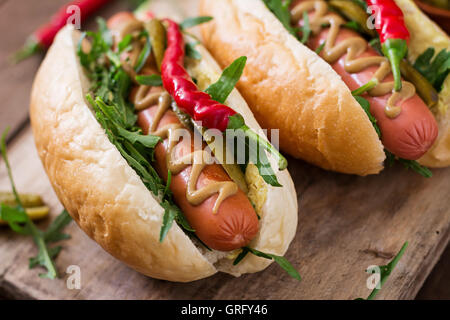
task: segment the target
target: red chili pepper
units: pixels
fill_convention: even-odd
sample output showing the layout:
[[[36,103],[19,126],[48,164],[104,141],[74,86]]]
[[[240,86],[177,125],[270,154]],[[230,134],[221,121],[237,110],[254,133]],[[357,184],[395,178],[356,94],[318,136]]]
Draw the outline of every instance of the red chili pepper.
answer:
[[[404,21],[404,17],[402,11],[393,0],[366,0],[368,5],[373,7],[372,12],[376,13],[375,21],[382,46],[383,54],[389,59],[394,77],[395,85],[394,89],[397,91],[401,90],[402,85],[401,81],[400,62],[406,55],[408,47],[407,47],[410,35]]]
[[[58,12],[52,17],[50,22],[42,26],[29,37],[22,49],[13,56],[13,60],[17,63],[25,59],[38,52],[49,48],[59,30],[63,28],[67,23],[68,19],[75,13],[67,8],[74,5],[79,7],[81,16],[79,21],[83,21],[91,14],[105,4],[111,0],[75,0],[60,8]]]
[[[191,116],[196,121],[201,121],[203,126],[210,129],[217,129],[223,132],[227,129],[229,121],[229,117],[237,114],[234,110],[212,99],[209,94],[199,91],[184,67],[185,48],[183,36],[177,23],[166,18],[167,28],[167,47],[161,67],[163,86],[174,99],[178,106]]]
[[[209,94],[199,91],[184,67],[185,47],[183,36],[177,23],[173,22],[172,20],[166,19],[167,27],[167,48],[161,66],[161,75],[164,87],[167,91],[174,99],[180,109],[187,113],[196,121],[201,121],[203,126],[209,129],[217,129],[223,132],[227,129],[242,130],[247,138],[254,141],[263,149],[269,152],[277,158],[279,169],[282,170],[287,167],[287,160],[268,142],[260,137],[246,125],[242,116],[229,107],[213,100]]]

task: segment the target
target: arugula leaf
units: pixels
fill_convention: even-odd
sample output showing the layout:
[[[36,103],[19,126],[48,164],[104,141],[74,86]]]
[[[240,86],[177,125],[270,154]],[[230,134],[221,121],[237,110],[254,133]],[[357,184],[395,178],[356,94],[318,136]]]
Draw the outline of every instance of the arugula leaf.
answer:
[[[151,149],[155,148],[158,143],[163,140],[158,136],[150,135],[144,135],[126,130],[120,127],[117,127],[119,135],[126,139],[133,144],[135,144],[138,142],[144,146]]]
[[[245,165],[243,168],[243,172],[248,163],[253,163],[258,169],[259,173],[266,183],[276,187],[280,187],[282,186],[278,181],[265,152],[268,152],[278,159],[279,170],[284,170],[287,166],[287,161],[269,142],[262,138],[245,124],[243,117],[239,114],[235,114],[234,116],[229,117],[228,127],[225,133],[226,143],[229,144],[234,145],[235,149],[235,155],[239,154],[243,150],[237,150],[236,148],[244,143],[245,148],[244,155],[239,156],[245,159],[239,159],[237,160],[240,163],[245,160]],[[237,143],[238,141],[241,141],[241,144]]]
[[[161,86],[163,85],[161,76],[157,74],[153,74],[151,75],[140,75],[136,76],[136,80],[139,84],[143,85],[152,86]]]
[[[91,96],[87,96],[87,99],[91,104],[96,112],[96,116],[98,120],[107,133],[110,140],[116,147],[128,163],[136,172],[141,178],[146,187],[156,196],[162,198],[160,204],[165,210],[163,218],[163,222],[160,233],[160,241],[162,242],[173,224],[174,219],[184,229],[189,232],[194,232],[184,217],[180,209],[172,202],[170,190],[167,184],[165,186],[162,180],[146,158],[153,158],[153,152],[154,148],[160,140],[159,137],[139,135],[139,133],[127,131],[119,126],[119,121],[115,120],[116,115],[114,115],[113,108],[104,104],[99,96],[94,101]],[[140,145],[146,147],[141,150]]]
[[[132,38],[131,34],[128,34],[123,37],[123,39],[119,42],[118,47],[118,52],[119,54],[132,48],[130,46],[132,39]]]
[[[398,160],[406,169],[410,169],[423,176],[427,178],[432,177],[432,173],[429,169],[425,167],[420,165],[417,161],[413,160],[408,160],[397,157],[387,150],[385,148],[386,158],[386,163],[391,166],[392,166],[395,160]],[[381,139],[381,131],[377,123],[376,119],[370,112],[370,106],[369,101],[360,96],[353,96],[365,111],[378,135]]]
[[[163,217],[163,221],[162,226],[160,230],[160,237],[159,241],[162,242],[170,229],[177,215],[177,208],[171,206],[168,202],[164,202],[160,204],[165,210],[166,211]]]
[[[119,68],[115,73],[113,78],[109,83],[115,85],[110,90],[113,94],[113,99],[111,102],[115,103],[118,107],[119,112],[122,116],[122,118],[127,128],[132,128],[135,124],[137,120],[137,115],[134,113],[132,105],[126,101],[131,85],[131,80],[127,73],[123,69]]]
[[[118,52],[127,48],[130,40],[124,38],[116,53],[102,36],[106,31],[104,27],[98,27],[102,32],[88,32],[84,35],[92,40],[92,49],[86,53],[82,51],[80,43],[78,49],[78,55],[94,84],[91,89],[95,98],[89,93],[86,98],[92,107],[96,118],[104,130],[111,142],[140,177],[145,186],[160,200],[161,206],[165,209],[161,234],[161,242],[167,233],[174,220],[188,232],[193,232],[181,211],[173,202],[171,192],[150,163],[154,158],[154,149],[161,138],[150,135],[142,135],[141,130],[136,125],[137,118],[133,106],[128,100],[128,96],[131,85],[131,79],[123,69]],[[150,53],[151,45],[147,44],[141,52],[137,65],[137,69],[141,68]],[[152,85],[160,85],[161,79],[157,76],[138,76],[137,80]],[[145,36],[148,42],[148,34],[144,31],[140,36]],[[112,61],[110,65],[107,60]]]
[[[379,126],[377,125],[377,121],[375,117],[370,113],[370,105],[369,101],[364,98],[360,96],[354,96],[354,97],[361,106],[367,115],[373,126],[379,137],[381,138],[381,132]]]
[[[200,16],[198,17],[191,17],[186,19],[179,24],[179,25],[182,30],[187,29],[210,21],[214,18],[210,16]]]
[[[217,101],[223,104],[239,80],[242,75],[248,57],[242,56],[234,61],[231,65],[226,68],[219,79],[216,83],[210,85],[205,91],[207,93],[212,97],[212,99]]]
[[[380,283],[379,281],[380,288],[375,288],[368,297],[367,299],[359,298],[355,300],[373,300],[392,272],[396,266],[403,255],[408,245],[408,242],[405,242],[400,250],[394,258],[386,265],[380,266]]]
[[[187,42],[185,45],[185,53],[187,57],[197,60],[200,60],[202,57],[200,53],[195,49],[196,45],[200,43],[198,42]]]
[[[277,187],[283,187],[278,181],[265,152],[264,148],[262,148],[260,143],[256,144],[256,148],[252,148],[255,144],[249,143],[249,139],[246,139],[246,145],[248,149],[248,153],[251,160],[254,158],[254,161],[252,161],[258,169],[259,173],[265,182],[272,186]]]
[[[71,216],[69,214],[66,210],[63,210],[55,219],[50,225],[47,230],[43,233],[43,235],[45,242],[49,243],[56,242],[70,238],[70,235],[62,233],[62,229],[69,224],[72,220]]]
[[[168,171],[168,175],[165,189],[164,190],[164,195],[170,195],[170,188],[172,176],[172,173],[169,169]]]
[[[38,248],[38,255],[30,259],[30,268],[40,265],[46,268],[47,272],[38,276],[52,279],[59,277],[53,260],[61,250],[61,247],[49,247],[48,243],[70,238],[60,232],[70,221],[70,216],[66,217],[65,211],[61,214],[63,217],[57,217],[46,232],[39,230],[27,215],[16,189],[7,155],[6,146],[6,138],[9,128],[3,132],[0,143],[0,151],[5,163],[17,206],[13,208],[2,204],[0,206],[0,218],[8,223],[12,230],[23,235],[28,235],[32,237],[34,242]]]
[[[271,260],[273,260],[290,275],[290,276],[299,281],[301,281],[301,277],[297,270],[291,265],[287,259],[281,256],[276,255],[262,252],[252,248],[248,247],[243,247],[241,252],[235,260],[234,259],[233,265],[236,265],[249,253],[256,255],[256,256]]]
[[[175,221],[185,230],[194,234],[195,230],[191,228],[185,217],[179,208],[173,204],[171,204],[167,200],[159,204],[165,209],[165,213],[163,217],[163,223],[160,232],[160,242],[162,242],[173,224],[173,221]]]
[[[23,226],[28,220],[28,218],[25,211],[17,207],[11,207],[4,204],[0,204],[0,219],[7,222],[10,228],[17,233],[24,235],[30,235],[30,231],[27,226]]]
[[[408,160],[400,158],[398,160],[406,169],[410,169],[421,175],[426,178],[430,178],[432,177],[432,173],[430,169],[419,164],[417,161],[413,160]]]
[[[146,40],[144,47],[141,52],[136,63],[135,70],[137,73],[141,71],[145,64],[150,54],[152,49],[150,37],[147,31],[143,31],[141,36],[144,36]]]
[[[325,41],[315,50],[316,54],[320,54],[324,48],[326,43]]]
[[[31,269],[39,265],[45,265],[46,261],[46,256],[40,253],[37,256],[29,258],[29,269]],[[56,258],[62,248],[61,246],[57,246],[48,249],[48,256],[52,259]],[[43,277],[41,274],[38,276]],[[46,279],[49,276],[45,276]]]
[[[233,265],[236,265],[240,263],[245,257],[249,252],[249,250],[245,247],[243,248],[242,249],[242,250],[233,262]]]
[[[237,155],[244,151],[244,154],[239,156],[237,161],[241,166],[244,173],[246,167],[249,163],[253,163],[258,168],[258,172],[265,182],[273,186],[278,187],[282,186],[278,181],[269,161],[266,154],[266,150],[270,152],[273,148],[270,143],[264,140],[239,120],[241,116],[238,114],[229,118],[228,128],[225,133],[226,142],[229,146],[234,145],[235,150],[234,154]],[[245,150],[238,150],[237,148],[243,145]]]
[[[392,166],[396,160],[398,161],[408,170],[410,169],[426,178],[430,178],[432,177],[432,173],[430,169],[419,164],[417,161],[404,159],[397,157],[389,151],[385,149],[386,159],[386,161],[387,165]]]
[[[103,18],[99,17],[98,16],[96,20],[99,28],[100,35],[103,40],[108,47],[112,47],[113,43],[113,38],[111,33],[107,26],[107,24],[106,22]]]
[[[309,22],[309,17],[307,11],[303,12],[303,26],[300,28],[302,33],[302,38],[300,41],[304,44],[306,44],[310,36],[311,32],[311,30]]]
[[[435,48],[428,48],[418,57],[413,65],[413,67],[423,75],[433,86],[439,93],[442,90],[443,84],[446,78],[450,72],[450,51],[448,51],[444,48],[433,58],[435,54]]]
[[[367,3],[363,0],[350,0],[353,2],[357,4],[362,8],[365,10],[367,9]]]
[[[291,0],[263,0],[263,1],[267,7],[278,19],[286,29],[290,33],[298,39],[298,28],[291,27],[291,17],[289,7]]]
[[[270,152],[275,156],[278,157],[280,170],[284,169],[287,165],[285,158],[268,142],[262,138],[248,127],[240,114],[229,117],[228,126],[225,135],[227,138],[227,131],[229,138],[231,135],[233,142],[239,140],[243,141],[245,145],[245,164],[254,163],[265,182],[273,186],[281,187],[273,170],[265,152],[266,150]],[[220,103],[224,103],[227,98],[242,75],[247,59],[244,55],[234,61],[230,66],[225,69],[217,82],[211,85],[205,90],[212,98]],[[228,131],[232,130],[234,134],[232,134]],[[234,144],[235,148],[239,144]],[[236,150],[235,154],[239,153]]]
[[[364,33],[364,30],[356,21],[352,20],[351,21],[347,21],[346,23],[342,25],[344,27],[355,31],[361,34]]]

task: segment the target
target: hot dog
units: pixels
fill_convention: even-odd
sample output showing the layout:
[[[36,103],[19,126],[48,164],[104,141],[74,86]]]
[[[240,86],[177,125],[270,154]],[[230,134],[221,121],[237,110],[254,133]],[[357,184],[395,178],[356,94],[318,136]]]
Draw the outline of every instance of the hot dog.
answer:
[[[219,195],[215,193],[199,204],[191,204],[186,197],[189,181],[191,176],[192,166],[188,165],[177,174],[172,175],[170,187],[175,200],[182,210],[191,226],[196,230],[196,235],[206,244],[213,249],[224,251],[231,251],[247,245],[255,236],[258,230],[258,222],[257,215],[248,198],[232,181],[219,163],[204,166],[201,172],[195,189],[200,190],[204,187],[219,182],[227,182],[233,194],[226,197],[220,204],[217,211],[213,214]],[[155,104],[139,112],[137,123],[143,130],[144,134],[149,134],[163,130],[166,126],[174,125],[183,126],[172,110],[165,110],[161,119],[155,119],[158,112],[158,105]],[[138,21],[132,13],[122,12],[114,15],[107,22],[108,27],[116,36],[116,43],[121,42],[120,34],[127,24],[132,25]],[[155,167],[161,177],[166,181],[168,172],[167,157],[170,152],[168,138],[167,136],[164,141],[156,146],[155,153]],[[194,135],[191,130],[191,139],[182,139],[176,146],[176,157],[179,159],[195,152]],[[153,87],[142,100],[157,92],[161,92],[161,98],[169,95],[160,87]],[[134,101],[135,105],[139,103],[136,90],[139,86],[135,86],[131,92],[130,100]],[[143,74],[157,74],[155,70],[143,71]],[[126,56],[121,59],[130,58]],[[150,129],[155,125],[154,130]]]
[[[377,120],[382,134],[382,144],[392,153],[402,158],[414,160],[418,159],[428,151],[434,142],[438,134],[438,128],[436,120],[429,109],[417,94],[395,104],[401,108],[400,114],[394,118],[387,116],[385,110],[392,92],[381,96],[373,96],[367,95],[366,98],[370,103],[370,111]],[[361,71],[351,73],[346,71],[345,66],[346,55],[344,54],[335,62],[331,64],[333,68],[342,78],[344,82],[352,91],[357,89],[371,80],[379,67],[378,65],[365,68]],[[327,40],[330,29],[326,27],[316,36],[310,38],[308,45],[312,50],[316,50]],[[363,39],[359,34],[351,30],[341,28],[338,34],[334,46],[338,46],[348,39]],[[380,55],[366,43],[367,47],[362,54],[358,55],[358,59],[370,57],[379,57]],[[393,77],[390,73],[383,81],[383,83],[393,82]],[[296,1],[297,5],[305,1]],[[323,55],[323,51],[319,54]]]
[[[274,170],[269,181],[258,169],[258,161],[241,167],[234,163],[221,162],[214,156],[219,150],[203,137],[203,129],[186,110],[176,107],[177,98],[157,82],[169,82],[168,73],[160,72],[173,67],[165,52],[179,50],[181,65],[177,65],[190,89],[199,90],[191,75],[202,89],[210,86],[220,77],[221,71],[210,55],[200,44],[195,47],[202,59],[184,58],[184,40],[178,24],[172,20],[152,18],[158,14],[146,11],[144,22],[130,13],[118,13],[106,23],[100,23],[100,32],[83,35],[69,25],[58,34],[38,72],[32,90],[30,117],[37,148],[48,175],[60,200],[80,227],[106,250],[138,271],[155,278],[184,282],[200,279],[221,271],[235,275],[262,270],[270,264],[270,256],[261,257],[264,252],[280,256],[284,254],[295,233],[297,217],[297,201],[293,184],[287,170]],[[215,107],[228,112],[245,125],[254,138],[260,128],[237,90],[232,90],[224,103],[216,101]],[[260,134],[257,143],[264,143],[271,169],[278,165],[268,144]],[[287,262],[280,264],[286,269],[293,267]],[[162,44],[167,33],[167,49]],[[214,98],[198,91],[198,96]],[[210,109],[209,120],[215,120]],[[196,142],[196,136],[201,138],[200,146]],[[203,114],[209,110],[203,106]]]
[[[197,236],[212,249],[227,251],[238,249],[248,244],[254,237],[258,230],[258,222],[257,215],[249,200],[242,190],[227,198],[221,203],[217,213],[211,214],[218,197],[217,194],[210,197],[199,205],[194,206],[187,201],[186,196],[188,181],[192,167],[189,166],[178,174],[173,176],[170,187],[178,204],[182,210],[190,224],[196,231]],[[221,166],[216,163],[205,167],[200,176],[197,185],[197,190],[213,182],[222,182],[231,180]],[[160,175],[166,180],[168,171],[166,161],[168,149],[168,139],[161,143],[155,149],[156,168]],[[138,122],[144,133],[148,133],[149,128],[153,122],[158,106],[154,106],[140,112]],[[194,151],[194,142],[182,140],[177,146],[178,156],[182,157]],[[168,124],[181,123],[171,110],[167,112],[158,124],[158,129]]]
[[[360,33],[350,29],[347,23],[352,15],[344,15],[327,1],[293,1],[288,8],[280,1],[253,0],[242,2],[231,0],[200,0],[200,14],[214,16],[213,20],[201,27],[205,44],[219,62],[225,64],[236,55],[246,54],[248,58],[248,68],[238,86],[263,127],[280,129],[280,148],[290,154],[329,170],[362,175],[379,173],[382,168],[384,148],[391,159],[392,154],[408,167],[416,167],[417,171],[428,177],[415,160],[424,165],[435,167],[450,165],[450,151],[447,108],[449,104],[450,81],[446,79],[439,91],[439,99],[436,93],[426,90],[438,106],[430,108],[418,94],[424,91],[416,88],[417,78],[414,83],[407,79],[402,79],[403,87],[395,88],[388,58],[377,52],[369,45],[364,19]],[[450,39],[408,0],[394,0],[409,14],[404,16],[411,35],[408,57],[412,71],[418,73],[412,66],[417,58],[429,47],[437,50],[450,49]],[[360,96],[370,103],[370,115],[376,119],[371,125],[361,112]],[[297,35],[296,29],[304,26],[304,13],[308,16],[308,30]],[[381,144],[377,143],[373,128],[381,130]],[[378,84],[362,91],[376,76]],[[357,6],[365,16],[365,10],[349,0],[350,5]],[[434,37],[440,40],[434,43],[430,39]],[[301,41],[305,35],[306,39],[305,46]],[[347,54],[349,49],[353,52],[351,57]],[[434,90],[426,80],[421,80]]]

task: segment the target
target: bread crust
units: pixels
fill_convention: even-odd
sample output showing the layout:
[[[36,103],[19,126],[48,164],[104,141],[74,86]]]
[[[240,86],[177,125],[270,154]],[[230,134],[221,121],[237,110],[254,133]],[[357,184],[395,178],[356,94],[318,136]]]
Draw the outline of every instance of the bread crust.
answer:
[[[37,150],[54,190],[62,203],[80,227],[109,253],[138,271],[150,277],[173,281],[186,282],[208,277],[220,270],[238,276],[243,273],[260,271],[269,265],[271,261],[249,255],[238,266],[230,267],[230,262],[211,264],[178,225],[173,225],[163,242],[159,243],[159,234],[164,211],[138,176],[108,139],[85,100],[85,94],[90,90],[90,84],[83,71],[76,54],[76,47],[81,34],[69,25],[59,32],[36,76],[32,89],[30,109],[31,122]],[[297,199],[292,180],[287,171],[276,173],[284,188],[269,188],[259,233],[252,243],[255,248],[267,252],[283,255],[295,234],[297,223]],[[242,113],[249,125],[256,130],[260,129],[240,95],[235,91],[231,94],[228,102],[241,104],[231,106]],[[218,65],[209,65],[215,72]],[[206,57],[207,52],[200,48]]]
[[[404,13],[406,25],[410,33],[410,37],[408,57],[412,64],[427,48],[434,47],[436,54],[443,49],[450,50],[450,39],[446,33],[442,30],[419,9],[413,1],[409,0],[395,0]],[[431,167],[443,167],[450,166],[450,76],[447,76],[439,96],[438,106],[434,112],[439,128],[439,134],[432,148],[418,161],[423,165]]]
[[[330,65],[288,33],[279,21],[265,6],[261,0],[200,0],[200,14],[213,16],[214,20],[202,26],[202,35],[206,46],[223,68],[239,56],[248,56],[247,65],[243,76],[238,84],[238,88],[243,95],[261,126],[270,129],[280,129],[280,148],[296,158],[300,158],[326,169],[346,173],[362,175],[374,174],[382,170],[385,157],[382,144],[367,116],[344,83]]]

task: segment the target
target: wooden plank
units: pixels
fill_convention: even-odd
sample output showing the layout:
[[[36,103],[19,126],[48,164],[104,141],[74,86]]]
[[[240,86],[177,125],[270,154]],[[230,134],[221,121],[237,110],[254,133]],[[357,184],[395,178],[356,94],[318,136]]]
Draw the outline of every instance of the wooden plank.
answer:
[[[424,300],[436,300],[441,299],[450,300],[450,277],[448,276],[448,272],[450,269],[450,246],[448,246],[441,257],[438,263],[433,270],[423,285],[415,299]]]
[[[11,129],[9,137],[11,137],[26,124],[28,117],[29,95],[31,91],[33,76],[37,70],[41,62],[43,55],[37,55],[16,65],[11,64],[8,59],[17,49],[21,47],[25,40],[38,27],[49,20],[50,14],[57,11],[64,4],[68,2],[65,0],[42,0],[29,2],[29,0],[16,0],[12,1],[0,1],[0,30],[3,30],[2,40],[0,43],[0,75],[0,94],[2,105],[2,109],[0,119],[0,129],[4,128],[8,125]],[[99,14],[108,17],[119,10],[130,7],[130,1],[115,1],[108,7],[102,10]],[[95,19],[90,19],[81,27],[88,29],[95,25]],[[14,30],[14,32],[6,32],[9,30]]]
[[[326,172],[302,162],[290,159],[290,170],[295,182],[300,204],[298,232],[286,256],[303,275],[303,281],[299,283],[288,276],[274,264],[262,272],[237,278],[222,274],[188,284],[180,284],[146,278],[111,257],[85,235],[74,223],[67,229],[73,239],[63,243],[64,248],[57,260],[58,269],[63,273],[69,265],[79,265],[82,273],[82,290],[67,290],[64,279],[51,281],[37,277],[39,270],[28,270],[27,259],[36,252],[31,241],[4,229],[0,235],[0,287],[6,288],[12,296],[51,299],[61,298],[92,299],[265,299],[350,299],[367,296],[370,291],[366,287],[367,274],[363,271],[371,264],[384,264],[397,252],[404,241],[408,240],[410,244],[403,258],[378,297],[382,299],[410,299],[414,297],[448,242],[450,233],[450,220],[449,201],[447,193],[450,169],[433,170],[434,178],[426,179],[397,167],[388,169],[380,175],[362,178]],[[10,156],[19,191],[28,192],[40,192],[51,206],[53,215],[61,210],[34,150],[31,132],[27,128],[11,146]],[[9,188],[4,167],[0,167],[0,189]]]
[[[0,77],[1,86],[0,87],[0,96],[2,100],[2,108],[0,120],[0,129],[8,126],[12,129],[10,135],[13,135],[26,122],[28,115],[29,95],[31,88],[33,77],[41,61],[41,56],[35,56],[17,65],[13,65],[7,60],[23,43],[28,36],[32,33],[34,29],[48,20],[49,16],[49,12],[54,12],[60,6],[65,3],[65,0],[42,0],[31,6],[30,1],[22,0],[16,0],[14,1],[5,1],[0,4],[0,30],[3,30],[2,40],[0,43]]]

